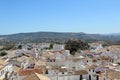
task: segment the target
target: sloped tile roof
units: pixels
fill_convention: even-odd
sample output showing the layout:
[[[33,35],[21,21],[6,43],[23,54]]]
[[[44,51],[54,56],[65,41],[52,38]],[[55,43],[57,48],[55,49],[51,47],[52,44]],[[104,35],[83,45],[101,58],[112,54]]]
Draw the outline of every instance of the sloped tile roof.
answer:
[[[24,69],[26,70],[21,70],[18,72],[19,76],[24,76],[29,75],[33,73],[36,73],[43,74],[43,70],[39,69]]]
[[[40,80],[36,74],[34,73],[27,76],[27,77],[22,80]]]

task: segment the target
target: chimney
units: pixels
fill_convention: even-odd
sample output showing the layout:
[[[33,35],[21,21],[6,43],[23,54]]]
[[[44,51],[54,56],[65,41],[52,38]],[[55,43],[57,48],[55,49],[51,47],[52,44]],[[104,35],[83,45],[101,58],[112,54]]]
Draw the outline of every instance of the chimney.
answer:
[[[81,76],[80,74],[80,79],[78,80],[82,80],[83,78],[82,74]]]
[[[89,80],[91,80],[91,75],[89,75]]]
[[[96,75],[96,80],[99,80],[99,75]]]

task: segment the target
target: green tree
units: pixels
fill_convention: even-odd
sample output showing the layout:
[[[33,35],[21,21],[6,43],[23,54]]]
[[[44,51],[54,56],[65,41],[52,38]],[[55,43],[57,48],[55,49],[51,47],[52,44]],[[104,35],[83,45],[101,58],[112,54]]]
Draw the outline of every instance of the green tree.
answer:
[[[18,49],[22,49],[22,45],[20,45],[19,44]]]
[[[50,45],[49,49],[53,49],[53,44],[50,44]]]
[[[74,40],[68,40],[65,46],[65,49],[70,50],[71,55],[75,55],[75,52],[79,50],[84,50],[89,49],[89,47],[88,43],[82,40],[72,39]]]
[[[5,52],[0,52],[0,56],[4,56],[8,54]]]

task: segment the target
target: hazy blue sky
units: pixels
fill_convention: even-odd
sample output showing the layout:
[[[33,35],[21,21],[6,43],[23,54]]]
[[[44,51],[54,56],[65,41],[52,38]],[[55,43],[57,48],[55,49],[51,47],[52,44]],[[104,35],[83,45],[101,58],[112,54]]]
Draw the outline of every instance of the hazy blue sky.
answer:
[[[10,34],[23,32],[27,32],[46,31],[65,32],[77,32],[96,33],[115,33],[120,32],[120,0],[0,0],[0,34]]]

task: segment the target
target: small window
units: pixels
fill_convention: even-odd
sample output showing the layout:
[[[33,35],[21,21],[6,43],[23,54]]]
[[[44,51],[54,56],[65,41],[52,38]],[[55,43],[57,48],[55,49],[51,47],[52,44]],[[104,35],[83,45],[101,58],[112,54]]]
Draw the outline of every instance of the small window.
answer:
[[[91,71],[90,68],[89,71]]]
[[[48,74],[48,70],[47,69],[45,73]]]

